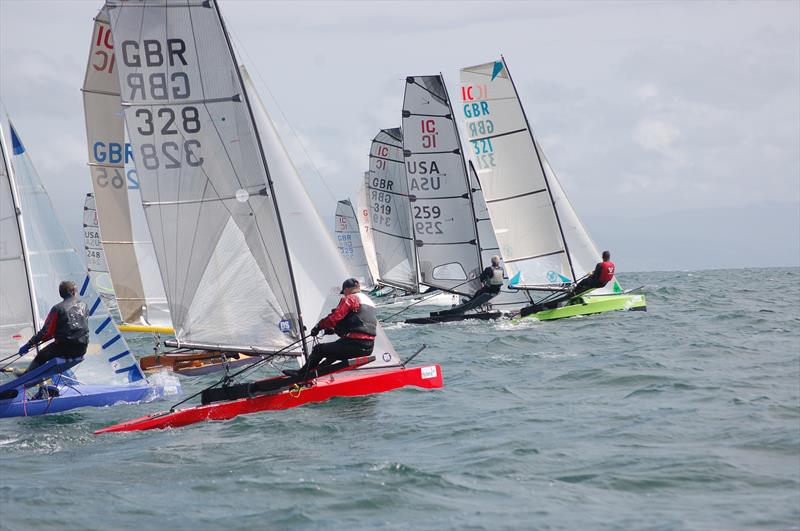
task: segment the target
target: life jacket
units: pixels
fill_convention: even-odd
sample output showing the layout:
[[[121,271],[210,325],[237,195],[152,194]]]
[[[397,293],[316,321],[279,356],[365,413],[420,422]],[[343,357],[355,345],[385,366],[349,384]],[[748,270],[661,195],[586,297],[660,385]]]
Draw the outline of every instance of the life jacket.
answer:
[[[57,316],[56,327],[54,334],[55,342],[74,342],[88,344],[89,335],[88,320],[88,308],[85,302],[76,296],[64,300],[53,307],[50,312],[56,312]]]
[[[600,275],[598,280],[604,285],[613,279],[615,272],[615,264],[610,261],[604,261],[600,263],[601,267]]]
[[[359,298],[360,307],[358,312],[351,311],[340,321],[336,325],[334,331],[339,337],[344,337],[351,333],[360,333],[375,336],[377,332],[377,318],[375,305],[367,295],[361,292],[352,294]]]
[[[492,276],[487,279],[487,286],[502,286],[503,284],[504,272],[502,268],[498,266],[492,266]]]

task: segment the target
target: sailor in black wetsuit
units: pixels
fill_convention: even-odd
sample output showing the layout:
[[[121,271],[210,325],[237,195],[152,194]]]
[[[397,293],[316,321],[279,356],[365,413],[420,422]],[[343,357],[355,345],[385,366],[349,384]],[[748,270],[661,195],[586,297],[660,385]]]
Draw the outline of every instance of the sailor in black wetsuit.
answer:
[[[41,330],[36,333],[30,340],[19,349],[18,353],[22,355],[28,352],[32,347],[53,339],[52,343],[41,349],[25,371],[30,371],[57,357],[66,358],[74,358],[83,356],[86,352],[89,340],[88,313],[88,306],[76,294],[76,285],[68,280],[59,284],[59,293],[64,300],[52,307]]]
[[[360,291],[360,285],[357,279],[351,278],[344,281],[341,292],[344,296],[333,311],[312,328],[310,334],[315,337],[322,329],[327,333],[335,333],[341,338],[336,341],[316,344],[303,367],[296,370],[287,369],[282,373],[294,377],[304,375],[321,365],[329,365],[335,362],[357,357],[369,356],[372,352],[377,331],[377,318],[375,305],[368,296]]]
[[[496,255],[491,257],[491,265],[483,270],[479,278],[484,285],[473,295],[472,299],[474,299],[481,295],[488,293],[495,295],[499,293],[503,285],[504,271],[500,265],[500,257]]]

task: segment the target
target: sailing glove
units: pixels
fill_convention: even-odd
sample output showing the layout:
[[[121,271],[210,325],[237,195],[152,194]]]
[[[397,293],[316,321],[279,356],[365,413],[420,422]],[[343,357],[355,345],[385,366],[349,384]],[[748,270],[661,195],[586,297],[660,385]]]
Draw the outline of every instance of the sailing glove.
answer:
[[[311,336],[315,336],[316,337],[319,333],[320,331],[318,327],[316,326],[315,326],[311,329],[310,334]]]
[[[30,349],[30,346],[26,343],[19,348],[18,353],[20,355],[22,355],[28,353]]]

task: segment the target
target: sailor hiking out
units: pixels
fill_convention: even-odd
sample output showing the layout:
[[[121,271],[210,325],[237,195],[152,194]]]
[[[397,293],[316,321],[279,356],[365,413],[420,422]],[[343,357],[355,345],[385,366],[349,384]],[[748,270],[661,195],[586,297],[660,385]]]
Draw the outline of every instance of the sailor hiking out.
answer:
[[[473,295],[472,300],[486,293],[497,295],[500,291],[503,285],[504,271],[500,264],[500,257],[496,255],[491,257],[491,265],[485,268],[482,272],[479,278],[484,285]]]
[[[610,252],[606,250],[602,254],[602,261],[596,264],[595,269],[562,295],[554,298],[549,298],[544,302],[536,303],[521,310],[521,315],[524,316],[544,310],[553,309],[558,307],[563,303],[575,297],[594,289],[605,287],[614,277],[615,271],[615,264],[610,260],[611,256]]]
[[[335,362],[357,357],[370,356],[373,350],[377,327],[377,319],[375,305],[367,295],[361,292],[359,280],[350,278],[343,282],[340,294],[344,295],[335,309],[315,325],[309,333],[313,336],[317,336],[321,330],[328,334],[336,333],[341,338],[333,342],[316,344],[305,364],[298,370],[287,369],[282,372],[291,377],[303,376],[320,366],[326,366]]]
[[[34,334],[29,341],[19,348],[18,354],[24,355],[32,348],[40,344],[53,339],[52,343],[41,349],[25,371],[30,371],[57,357],[69,359],[83,356],[86,352],[89,340],[88,313],[88,306],[76,294],[76,287],[74,283],[69,281],[62,281],[59,286],[59,293],[63,301],[53,306],[48,315],[41,330]]]
[[[574,288],[573,293],[578,295],[592,289],[605,287],[613,278],[615,273],[615,265],[611,260],[611,255],[609,251],[603,251],[602,256],[602,261],[597,264],[593,272],[579,282]]]

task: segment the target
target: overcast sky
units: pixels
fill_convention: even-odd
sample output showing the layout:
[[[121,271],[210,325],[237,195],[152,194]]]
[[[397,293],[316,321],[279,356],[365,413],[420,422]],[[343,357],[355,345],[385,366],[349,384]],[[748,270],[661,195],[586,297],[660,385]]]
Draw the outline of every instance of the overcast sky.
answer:
[[[379,128],[399,126],[405,76],[442,72],[455,103],[459,68],[506,56],[532,126],[579,215],[600,247],[613,250],[620,270],[685,269],[800,264],[800,2],[475,2],[281,2],[221,0],[220,5],[239,53],[276,118],[284,122],[283,134],[322,214],[331,218],[337,199],[353,195],[367,166],[369,142]],[[90,189],[81,92],[93,19],[102,1],[0,0],[0,96],[33,158],[69,233],[79,245],[83,197]],[[324,180],[311,167],[306,151]]]

